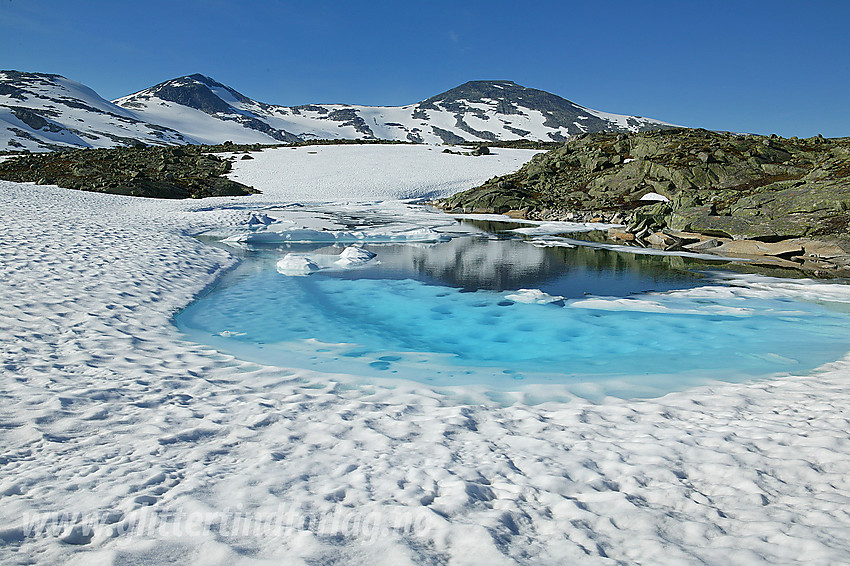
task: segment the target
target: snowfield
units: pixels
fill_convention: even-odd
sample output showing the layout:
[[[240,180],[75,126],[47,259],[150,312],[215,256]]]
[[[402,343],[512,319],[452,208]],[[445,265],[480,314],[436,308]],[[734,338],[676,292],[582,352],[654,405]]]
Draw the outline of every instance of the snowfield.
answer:
[[[850,561],[850,356],[809,374],[746,384],[716,384],[651,400],[546,401],[545,390],[496,401],[474,390],[435,391],[413,381],[356,387],[340,376],[251,364],[183,339],[170,319],[235,262],[231,254],[191,237],[204,230],[245,224],[251,211],[298,201],[377,201],[448,194],[518,168],[534,152],[504,149],[482,159],[449,155],[425,146],[324,146],[267,151],[237,165],[233,177],[265,191],[262,195],[194,201],[159,201],[0,181],[0,373],[0,561],[4,564],[431,564],[838,564]],[[796,282],[782,288],[805,290],[815,284]],[[847,295],[846,286],[830,285],[828,292]],[[405,211],[401,203],[386,203],[387,211]]]
[[[273,149],[251,154],[254,160],[236,160],[229,178],[259,189],[266,198],[271,196],[284,202],[321,202],[346,200],[365,201],[408,199],[437,199],[470,188],[493,176],[518,169],[540,151],[494,149],[494,158],[444,154],[440,146],[400,145],[319,146]]]

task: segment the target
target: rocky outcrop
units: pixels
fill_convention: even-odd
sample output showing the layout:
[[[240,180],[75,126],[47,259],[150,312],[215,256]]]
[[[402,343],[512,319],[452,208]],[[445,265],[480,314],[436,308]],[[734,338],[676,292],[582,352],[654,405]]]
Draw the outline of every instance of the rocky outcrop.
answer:
[[[25,154],[0,163],[0,179],[21,182],[35,182],[39,184],[54,184],[65,188],[137,196],[163,198],[198,198],[210,196],[237,196],[259,192],[252,188],[223,177],[231,168],[230,162],[210,153],[217,151],[244,151],[258,147],[227,144],[220,146],[142,147],[105,149],[85,149],[39,154]]]
[[[756,244],[747,244],[748,254],[723,242],[742,241],[770,243],[804,239],[850,249],[850,138],[826,139],[819,137],[803,139],[710,132],[705,130],[675,129],[631,134],[595,134],[579,136],[546,153],[537,156],[516,173],[491,180],[481,186],[438,202],[441,207],[453,211],[503,213],[537,219],[602,220],[627,224],[625,241],[635,241],[635,245],[678,246],[672,232],[697,234],[702,238],[721,238],[717,253],[769,256]],[[806,264],[804,247],[796,254],[782,254],[800,265]]]

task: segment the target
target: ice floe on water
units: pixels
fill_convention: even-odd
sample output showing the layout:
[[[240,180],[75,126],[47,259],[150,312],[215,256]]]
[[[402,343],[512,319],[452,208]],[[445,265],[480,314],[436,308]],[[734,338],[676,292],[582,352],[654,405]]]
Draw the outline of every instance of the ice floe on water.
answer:
[[[481,221],[507,222],[528,225],[509,230],[515,233],[530,236],[540,236],[588,232],[624,226],[620,224],[615,224],[596,222],[546,221],[513,218],[502,215],[492,214],[464,214],[452,213],[451,218]]]
[[[561,301],[565,298],[557,295],[551,295],[538,289],[520,289],[513,293],[505,294],[505,299],[518,303],[537,304],[546,304]]]
[[[593,298],[572,302],[569,306],[573,308],[609,311],[624,311],[652,313],[685,314],[703,316],[713,316],[717,315],[732,316],[751,316],[756,312],[752,309],[748,308],[714,305],[699,305],[699,308],[676,308],[666,305],[659,301],[633,298]],[[788,315],[796,315],[805,314],[801,311],[783,311],[779,314]]]
[[[303,276],[308,275],[320,269],[318,265],[308,257],[300,254],[288,254],[278,261],[276,265],[277,271],[283,275],[296,276]]]
[[[816,369],[745,383],[712,382],[656,398],[640,400],[598,396],[597,402],[556,394],[545,382],[503,392],[482,386],[433,387],[400,378],[355,385],[342,374],[251,363],[185,338],[172,324],[173,317],[231,269],[241,249],[211,246],[189,236],[214,231],[225,237],[245,228],[247,212],[252,210],[314,229],[350,230],[337,220],[364,208],[344,200],[381,201],[465,188],[516,168],[527,157],[499,149],[502,155],[442,162],[424,147],[342,147],[317,149],[331,170],[311,169],[307,155],[276,163],[275,154],[239,163],[236,172],[262,182],[263,196],[163,202],[0,181],[0,312],[2,396],[0,415],[0,560],[3,564],[424,564],[844,564],[850,562],[850,358],[843,356]],[[724,285],[705,284],[670,292],[684,303],[765,300],[786,318],[804,302],[847,317],[847,284],[732,276]],[[370,208],[397,220],[415,215],[408,203],[388,202]],[[586,310],[547,305],[494,305],[492,311]],[[336,202],[331,213],[288,205],[313,199]],[[292,279],[274,272],[270,275],[297,284],[315,284],[324,274]],[[520,244],[541,261],[556,251]],[[221,340],[239,341],[239,328],[220,328]],[[466,237],[435,246],[455,251]],[[499,258],[497,248],[487,246],[481,258]],[[788,352],[774,349],[763,355],[781,360]],[[814,316],[807,327],[827,332]],[[596,385],[589,383],[581,394],[592,398]],[[398,364],[391,353],[375,363]],[[375,259],[392,262],[390,248]],[[464,301],[474,292],[445,296]]]
[[[540,247],[559,247],[572,248],[577,246],[590,248],[603,249],[638,255],[671,256],[719,262],[748,262],[748,259],[726,257],[713,254],[703,254],[694,252],[676,251],[667,251],[655,248],[623,245],[583,240],[565,237],[553,237],[544,238],[533,238],[529,240],[530,244]]]
[[[621,227],[621,224],[596,223],[586,222],[587,223],[564,222],[545,222],[541,221],[534,226],[515,228],[510,231],[529,236],[542,236],[572,233],[588,232],[598,230],[607,230],[610,228]]]
[[[364,266],[376,258],[377,254],[356,246],[348,246],[337,255],[321,254],[288,253],[276,263],[276,269],[279,274],[290,276],[305,276],[321,270],[336,269],[347,269]]]
[[[373,260],[378,255],[375,253],[365,249],[353,246],[348,246],[339,254],[339,258],[335,263],[342,266],[361,266]]]
[[[430,228],[410,228],[404,227],[392,230],[380,230],[370,229],[358,231],[343,231],[317,230],[295,227],[286,227],[278,230],[266,230],[235,234],[224,239],[224,243],[237,245],[252,244],[318,243],[393,242],[438,242],[450,239],[447,235],[441,234]]]

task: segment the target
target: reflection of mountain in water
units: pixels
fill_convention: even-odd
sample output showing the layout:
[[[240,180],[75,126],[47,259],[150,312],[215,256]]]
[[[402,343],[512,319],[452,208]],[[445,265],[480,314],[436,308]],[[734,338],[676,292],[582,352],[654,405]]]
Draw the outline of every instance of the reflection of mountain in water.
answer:
[[[651,290],[666,290],[699,284],[701,276],[686,270],[689,265],[698,266],[696,262],[679,257],[665,256],[644,256],[590,248],[539,248],[518,239],[490,239],[478,237],[461,237],[448,242],[430,246],[396,245],[364,246],[378,254],[379,265],[337,275],[346,278],[412,278],[470,290],[482,289],[500,291],[524,288],[539,288],[549,293],[572,297],[582,296],[587,293],[598,295],[624,295]]]
[[[516,289],[518,285],[526,285],[549,279],[564,268],[560,259],[541,248],[536,248],[517,240],[495,240],[479,238],[459,238],[428,249],[413,249],[410,260],[414,270],[451,286],[472,289],[484,289],[495,290]]]

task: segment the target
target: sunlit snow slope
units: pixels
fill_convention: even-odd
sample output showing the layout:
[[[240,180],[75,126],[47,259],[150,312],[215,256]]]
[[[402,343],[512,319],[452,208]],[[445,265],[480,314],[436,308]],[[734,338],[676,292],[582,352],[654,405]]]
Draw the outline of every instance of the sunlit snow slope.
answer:
[[[0,71],[0,150],[20,150],[41,151],[73,147],[112,147],[118,145],[131,145],[138,140],[147,144],[174,144],[190,142],[180,132],[149,122],[132,111],[118,106],[104,99],[88,87],[57,75],[11,71]]]

